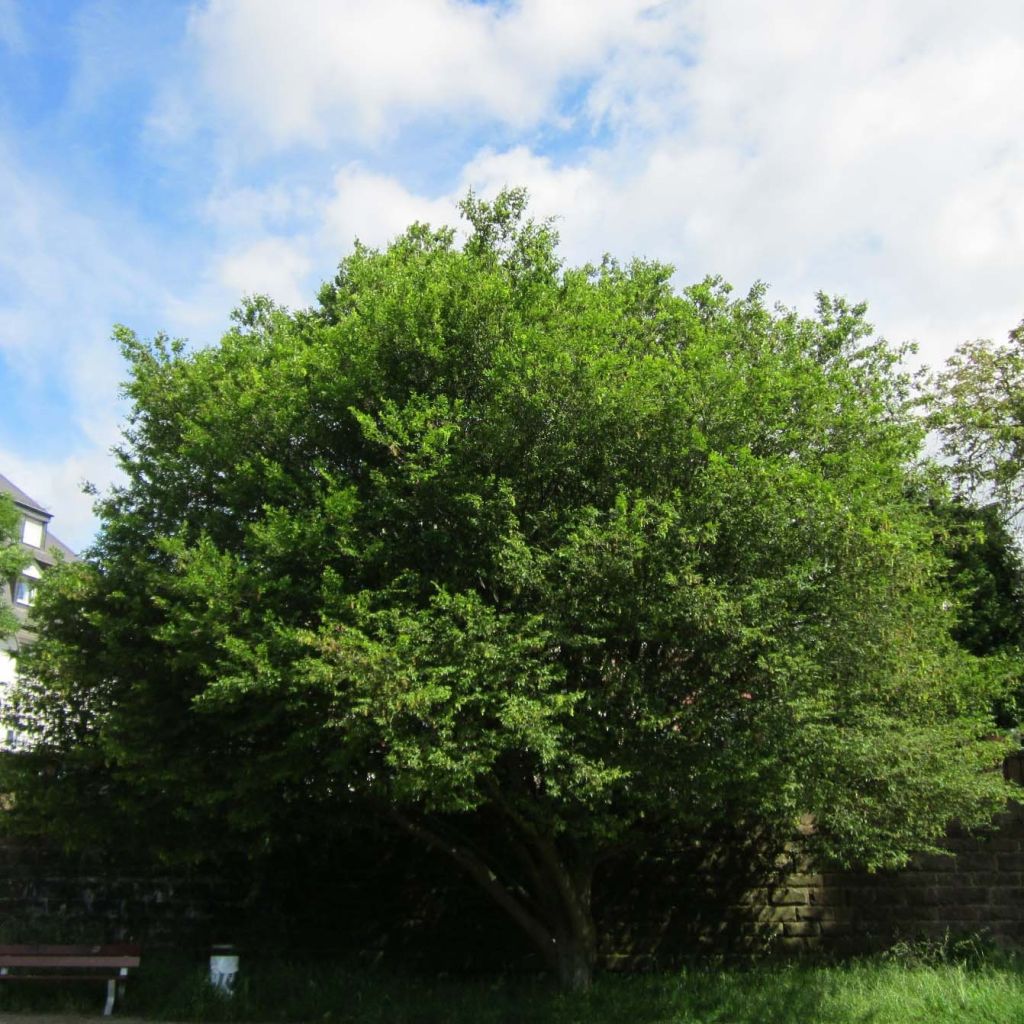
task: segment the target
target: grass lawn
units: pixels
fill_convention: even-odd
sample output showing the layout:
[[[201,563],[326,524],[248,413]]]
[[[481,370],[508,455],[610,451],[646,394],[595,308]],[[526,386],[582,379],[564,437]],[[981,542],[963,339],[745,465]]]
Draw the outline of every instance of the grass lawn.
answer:
[[[939,963],[862,961],[838,966],[764,965],[744,970],[704,968],[649,975],[604,975],[586,996],[561,994],[541,980],[514,978],[495,979],[429,978],[284,965],[250,966],[235,996],[228,1001],[207,987],[200,969],[155,962],[130,983],[125,1013],[157,1020],[198,1021],[273,1021],[371,1024],[514,1024],[712,1024],[946,1024],[1024,1023],[1024,964],[1003,957],[999,963]],[[100,986],[78,988],[7,986],[0,993],[0,1011],[79,1011],[98,1015],[102,1002]]]

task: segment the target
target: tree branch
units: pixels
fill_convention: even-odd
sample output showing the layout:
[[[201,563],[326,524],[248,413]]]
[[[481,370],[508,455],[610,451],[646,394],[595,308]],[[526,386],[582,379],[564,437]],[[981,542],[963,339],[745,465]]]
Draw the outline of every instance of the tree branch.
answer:
[[[594,940],[594,928],[589,906],[591,865],[582,866],[576,878],[564,862],[551,838],[543,834],[524,816],[515,809],[497,786],[491,786],[490,791],[498,807],[521,831],[537,854],[541,865],[555,883],[564,910],[575,933],[585,937],[589,943]]]
[[[554,956],[555,938],[551,932],[520,903],[479,856],[463,844],[452,842],[420,822],[408,818],[394,808],[388,808],[387,816],[405,831],[431,848],[446,854],[456,861],[471,878],[510,916],[537,945],[549,960]]]

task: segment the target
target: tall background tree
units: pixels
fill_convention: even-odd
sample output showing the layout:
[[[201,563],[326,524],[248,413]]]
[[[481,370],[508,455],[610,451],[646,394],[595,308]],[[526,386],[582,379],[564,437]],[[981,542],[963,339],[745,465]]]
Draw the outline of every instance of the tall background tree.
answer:
[[[291,313],[262,300],[247,302],[218,346],[198,351],[119,329],[132,410],[118,457],[129,482],[100,501],[101,533],[85,561],[52,572],[37,603],[42,629],[22,699],[40,724],[38,744],[4,769],[19,798],[11,823],[53,829],[79,842],[104,828],[95,805],[144,824],[145,839],[179,855],[199,856],[222,841],[269,844],[301,814],[375,814],[447,856],[507,911],[569,987],[587,985],[598,953],[590,888],[598,864],[666,834],[681,840],[715,822],[790,826],[811,813],[816,851],[841,862],[890,867],[935,844],[952,816],[969,826],[985,823],[1005,799],[991,709],[1004,677],[958,643],[933,512],[911,484],[923,437],[897,353],[871,339],[863,308],[821,296],[814,318],[767,306],[760,286],[738,299],[716,278],[675,294],[669,267],[641,261],[563,268],[551,226],[528,221],[522,192],[464,202],[469,238],[416,224],[383,251],[357,246],[311,309]]]
[[[988,339],[963,343],[943,369],[929,380],[925,396],[929,412],[928,423],[939,435],[943,460],[941,471],[953,493],[952,500],[936,502],[936,510],[943,525],[943,545],[951,561],[951,581],[962,612],[954,636],[976,654],[1003,655],[1019,666],[1024,648],[1024,573],[1020,545],[1021,513],[1024,509],[1024,321],[999,346]],[[998,717],[1002,726],[1019,725],[1024,702],[1024,673],[1017,667],[1018,686],[999,704]]]
[[[1024,510],[1024,324],[1024,320],[1010,333],[1006,344],[998,345],[987,339],[964,343],[932,382],[930,423],[939,433],[954,485],[960,493],[978,503],[993,502],[1006,521],[1016,520]]]

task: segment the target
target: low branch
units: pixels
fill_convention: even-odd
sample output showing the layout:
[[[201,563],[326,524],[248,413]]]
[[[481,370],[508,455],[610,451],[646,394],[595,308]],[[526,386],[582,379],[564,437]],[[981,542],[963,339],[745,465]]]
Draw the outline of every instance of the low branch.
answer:
[[[492,786],[491,791],[497,805],[513,824],[517,826],[529,842],[539,857],[541,866],[547,869],[559,893],[563,907],[576,933],[585,937],[589,943],[595,940],[593,921],[590,914],[590,874],[593,864],[588,864],[585,870],[576,873],[581,877],[575,877],[560,855],[554,842],[523,815],[518,812],[497,786]]]
[[[484,861],[473,851],[464,845],[451,841],[419,822],[409,819],[393,808],[389,808],[386,815],[406,832],[432,849],[445,853],[457,862],[463,869],[523,930],[537,945],[548,959],[552,958],[555,946],[555,939],[551,932],[524,907],[501,882]]]

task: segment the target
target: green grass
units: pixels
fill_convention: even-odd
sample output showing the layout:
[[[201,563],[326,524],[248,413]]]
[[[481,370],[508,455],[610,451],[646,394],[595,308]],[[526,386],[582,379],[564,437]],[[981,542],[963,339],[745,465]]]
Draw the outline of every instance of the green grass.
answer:
[[[701,968],[647,975],[604,975],[587,995],[562,994],[540,979],[508,978],[497,979],[431,978],[304,966],[243,964],[244,975],[233,998],[225,999],[209,988],[200,968],[152,959],[129,984],[128,1013],[158,1020],[319,1022],[323,1024],[656,1024],[1002,1024],[1024,1023],[1024,965],[1007,957],[979,962],[930,962],[912,955],[903,959],[861,961],[838,966],[764,965],[746,969]],[[97,1015],[102,1004],[101,986],[74,988],[6,986],[0,994],[0,1010],[76,1010]]]

